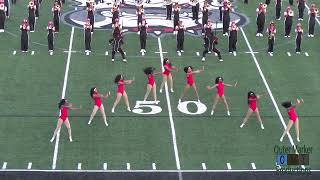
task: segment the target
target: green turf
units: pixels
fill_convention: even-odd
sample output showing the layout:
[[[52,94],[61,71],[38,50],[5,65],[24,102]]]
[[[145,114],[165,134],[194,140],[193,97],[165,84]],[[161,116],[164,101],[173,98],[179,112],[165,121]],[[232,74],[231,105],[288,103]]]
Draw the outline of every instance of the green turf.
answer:
[[[238,128],[247,109],[246,94],[249,89],[259,93],[265,93],[266,89],[257,69],[246,43],[240,30],[238,36],[238,56],[229,55],[227,40],[218,32],[220,40],[217,47],[222,51],[224,62],[219,64],[215,55],[208,55],[206,62],[200,62],[201,58],[195,53],[203,51],[203,41],[201,37],[185,36],[185,52],[179,57],[175,50],[176,44],[174,35],[161,36],[163,55],[170,58],[173,64],[179,68],[179,72],[173,74],[175,92],[169,94],[181,167],[183,169],[202,169],[201,163],[206,163],[208,169],[227,169],[226,163],[231,163],[232,169],[251,169],[251,162],[255,163],[258,169],[275,169],[275,155],[272,148],[276,145],[291,145],[287,137],[282,144],[278,141],[284,128],[269,95],[263,96],[259,102],[259,107],[266,130],[261,130],[255,117],[252,117],[243,129]],[[131,107],[135,107],[135,102],[143,100],[147,79],[141,70],[150,65],[161,71],[161,63],[158,42],[157,38],[149,36],[147,42],[147,56],[141,57],[138,34],[126,34],[124,48],[127,54],[128,64],[121,62],[121,58],[118,54],[115,62],[111,63],[111,47],[106,43],[111,35],[109,31],[95,31],[93,36],[92,53],[89,57],[84,55],[83,31],[75,27],[72,50],[70,64],[66,92],[66,96],[74,105],[83,107],[82,111],[70,111],[70,118],[74,142],[68,143],[66,128],[62,127],[57,158],[57,169],[76,169],[78,163],[82,163],[82,169],[103,169],[103,163],[108,162],[108,169],[126,169],[126,163],[130,163],[132,169],[152,169],[151,163],[157,163],[157,169],[177,169],[176,164],[166,95],[158,93],[159,106],[163,109],[161,113],[154,115],[142,115],[127,112],[123,101],[117,106],[115,114],[111,114],[110,110],[115,98],[116,86],[113,82],[115,76],[121,72],[127,80],[135,77],[136,81],[126,87]],[[25,169],[29,161],[33,163],[33,169],[51,169],[55,143],[48,143],[55,126],[58,113],[57,104],[61,96],[67,58],[71,31],[71,27],[61,23],[61,32],[55,36],[55,56],[48,56],[45,26],[50,16],[51,2],[44,1],[39,21],[36,26],[36,32],[30,35],[30,51],[35,50],[35,55],[19,53],[20,33],[18,27],[21,21],[26,15],[25,4],[19,2],[13,8],[13,16],[7,21],[6,32],[0,34],[0,52],[0,96],[1,100],[0,127],[0,163],[8,162],[8,169]],[[313,146],[314,151],[310,158],[311,169],[320,169],[319,144],[317,138],[320,134],[314,127],[319,126],[317,109],[320,98],[318,94],[320,87],[319,81],[318,60],[319,24],[316,25],[316,38],[310,39],[304,36],[302,47],[303,52],[307,51],[310,56],[294,55],[294,31],[289,39],[283,38],[283,20],[276,21],[277,33],[274,56],[270,57],[266,52],[267,37],[256,39],[255,34],[256,29],[255,16],[256,3],[251,2],[247,6],[238,1],[236,10],[249,16],[250,23],[244,29],[250,43],[257,59],[265,76],[286,124],[288,120],[285,110],[279,105],[283,101],[302,96],[307,104],[296,109],[300,118],[301,138],[299,145]],[[205,65],[205,72],[194,76],[201,100],[207,107],[207,111],[200,115],[186,115],[177,109],[179,96],[185,84],[185,74],[182,67],[190,65],[197,69]],[[226,83],[238,83],[237,88],[226,88],[225,92],[230,105],[231,117],[227,117],[223,104],[219,103],[214,117],[210,116],[212,97],[216,92],[206,90],[206,85],[212,85],[215,76],[223,76]],[[93,106],[89,93],[90,88],[96,86],[101,92],[110,91],[111,95],[104,103],[110,126],[105,128],[99,112],[89,127],[87,122]],[[274,8],[271,4],[268,8],[267,22],[274,19]],[[193,101],[196,99],[191,90],[183,100]],[[159,88],[162,76],[156,76],[156,83]],[[303,23],[304,31],[307,32],[307,17]],[[190,105],[188,109],[192,112],[196,111],[196,106]],[[292,128],[291,134],[295,143],[295,133]],[[63,12],[73,7],[63,6]],[[18,51],[16,55],[11,55],[14,50]],[[292,56],[287,56],[287,51],[291,52]],[[283,2],[284,10],[287,2]],[[110,53],[104,56],[106,50]]]

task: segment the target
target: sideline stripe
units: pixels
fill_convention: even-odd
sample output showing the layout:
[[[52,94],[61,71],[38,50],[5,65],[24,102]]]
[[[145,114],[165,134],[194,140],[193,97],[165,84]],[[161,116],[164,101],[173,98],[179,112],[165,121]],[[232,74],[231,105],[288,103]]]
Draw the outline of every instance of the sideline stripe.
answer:
[[[70,38],[69,46],[69,50],[67,60],[65,71],[65,74],[64,79],[62,92],[61,99],[64,99],[65,97],[66,90],[68,77],[69,68],[70,64],[72,48],[74,33],[74,27],[72,27]],[[58,151],[60,135],[60,130],[58,130],[56,138],[54,151],[52,163],[52,169],[56,169],[56,165],[57,161]]]
[[[181,169],[180,162],[179,154],[177,144],[176,136],[175,127],[173,119],[172,111],[171,106],[167,83],[165,83],[165,91],[167,103],[169,116],[170,124],[171,128],[172,138],[173,145],[175,157],[177,171]],[[162,62],[164,58],[163,56],[162,49],[161,41],[160,37],[158,37],[158,41],[160,56],[160,62],[162,69],[163,72],[164,70],[163,64]],[[179,173],[179,180],[183,180],[182,175],[183,174]]]
[[[282,124],[284,129],[286,128],[286,125],[282,115],[277,104],[269,86],[264,75],[262,71],[255,55],[246,35],[242,27],[240,27],[240,29],[248,47],[251,53],[252,57],[254,61],[258,71],[261,77],[269,95],[275,108],[278,115]],[[297,155],[298,153],[296,147],[291,136],[289,132],[287,134],[290,142],[291,144],[294,148],[296,152]],[[305,168],[305,166],[303,165],[300,166],[303,168]]]

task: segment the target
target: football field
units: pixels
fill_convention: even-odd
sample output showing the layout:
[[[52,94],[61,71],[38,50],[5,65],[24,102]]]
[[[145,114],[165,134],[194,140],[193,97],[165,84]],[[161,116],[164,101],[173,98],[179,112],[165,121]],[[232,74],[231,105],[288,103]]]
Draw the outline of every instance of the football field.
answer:
[[[60,33],[55,35],[55,50],[52,56],[48,54],[46,34],[47,21],[51,18],[51,1],[43,1],[35,32],[30,34],[29,44],[30,48],[29,52],[24,54],[20,52],[20,22],[27,16],[26,3],[20,1],[11,7],[12,15],[6,22],[5,32],[0,34],[0,154],[0,169],[5,170],[82,170],[86,171],[107,170],[125,171],[130,170],[157,170],[162,171],[187,170],[274,170],[276,166],[275,146],[308,146],[313,148],[310,158],[310,168],[314,170],[320,169],[319,117],[320,87],[320,47],[320,23],[316,22],[315,38],[307,38],[308,20],[307,7],[305,11],[305,20],[301,22],[304,30],[301,54],[295,54],[295,33],[291,31],[291,38],[284,38],[283,15],[281,21],[275,21],[277,31],[274,55],[270,56],[267,52],[267,36],[256,38],[255,12],[258,1],[250,2],[246,5],[239,1],[234,2],[235,11],[246,16],[248,23],[238,30],[237,56],[228,53],[228,38],[223,36],[218,30],[219,43],[216,47],[221,50],[224,62],[218,62],[218,58],[211,54],[202,63],[203,37],[186,34],[184,43],[185,49],[181,56],[177,54],[175,36],[171,32],[157,37],[148,35],[146,53],[143,57],[140,52],[139,36],[135,33],[125,33],[123,49],[126,53],[127,63],[122,62],[118,53],[115,62],[111,62],[111,47],[107,42],[111,36],[111,30],[95,30],[92,38],[92,53],[87,57],[84,52],[83,30],[61,22]],[[174,85],[173,93],[166,87],[163,92],[159,93],[162,75],[155,75],[159,104],[154,104],[151,94],[146,102],[142,101],[146,90],[147,78],[143,71],[145,67],[155,67],[157,72],[162,70],[162,61],[167,56],[180,71],[173,73]],[[74,142],[69,142],[66,128],[63,126],[57,140],[52,143],[49,142],[56,124],[59,113],[57,105],[61,98],[66,98],[76,106],[82,105],[81,111],[70,111],[69,116]],[[280,103],[289,100],[295,100],[303,97],[305,104],[296,109],[300,120],[301,142],[297,143],[294,127],[290,132],[290,136],[285,137],[283,142],[278,141],[288,121],[287,113]],[[223,103],[219,103],[214,115],[210,115],[215,90],[210,92],[206,87],[214,84],[214,79],[221,75],[226,83],[233,84],[237,82],[237,87],[226,87],[225,92],[232,116],[227,116]],[[101,93],[111,91],[111,96],[103,101],[106,111],[109,127],[105,126],[99,111],[90,126],[87,123],[94,104],[88,92],[93,87],[97,87]],[[265,129],[261,129],[256,117],[252,116],[244,128],[239,127],[247,110],[247,94],[250,90],[263,95],[258,104]],[[123,74],[125,79],[135,78],[134,84],[125,86],[132,112],[127,112],[123,99],[112,114],[111,110],[117,89],[114,79],[117,74]],[[179,105],[178,100],[185,85],[185,74],[183,70],[184,66],[192,66],[195,70],[204,67],[204,72],[194,76],[201,102],[198,101],[191,89]],[[268,7],[266,26],[274,17],[275,8],[273,4]],[[62,8],[62,14],[74,9],[69,0]],[[283,9],[287,7],[288,1],[283,1]],[[295,16],[293,30],[297,22]],[[296,5],[293,10],[297,12]]]

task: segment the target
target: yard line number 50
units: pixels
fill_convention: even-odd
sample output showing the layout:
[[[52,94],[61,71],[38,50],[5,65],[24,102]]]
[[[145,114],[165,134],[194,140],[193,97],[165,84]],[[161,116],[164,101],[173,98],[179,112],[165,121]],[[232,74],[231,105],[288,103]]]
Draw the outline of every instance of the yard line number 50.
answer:
[[[136,101],[136,103],[133,110],[132,111],[133,113],[145,115],[151,115],[160,113],[162,110],[162,108],[158,105],[160,101]],[[197,115],[205,113],[207,109],[206,105],[200,102],[196,101],[185,101],[180,103],[179,103],[177,108],[178,108],[179,111],[185,114],[192,115]],[[188,104],[192,104],[196,105],[197,109],[196,112],[190,112],[188,109]],[[149,111],[147,110],[150,109]]]

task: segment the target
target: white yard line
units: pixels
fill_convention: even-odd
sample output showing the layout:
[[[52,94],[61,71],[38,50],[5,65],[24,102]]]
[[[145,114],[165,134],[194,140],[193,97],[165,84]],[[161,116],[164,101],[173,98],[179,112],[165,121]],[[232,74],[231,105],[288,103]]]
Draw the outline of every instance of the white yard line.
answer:
[[[179,154],[178,150],[176,137],[175,126],[174,124],[172,112],[170,99],[168,90],[168,86],[166,82],[165,85],[165,91],[167,103],[169,116],[171,131],[172,135],[172,139],[174,151],[175,158],[177,171],[181,169],[180,162]],[[164,71],[163,62],[164,57],[163,57],[161,41],[160,37],[158,37],[158,41],[160,56],[160,64],[162,68],[162,71]],[[179,173],[179,180],[182,180],[182,175],[183,174]]]
[[[275,108],[278,115],[282,124],[284,129],[286,128],[286,125],[282,115],[277,104],[269,86],[263,73],[261,69],[257,59],[252,48],[244,31],[242,27],[240,27],[240,29],[247,45],[251,53],[252,57],[254,61],[258,71],[261,77],[269,95]],[[297,155],[298,153],[296,147],[291,136],[289,132],[287,134],[290,142],[291,144],[294,148],[296,152]],[[302,168],[305,168],[304,164],[303,166],[302,164]],[[279,136],[280,138],[280,133]]]
[[[68,77],[70,63],[71,57],[72,48],[74,33],[74,27],[72,27],[70,38],[69,47],[68,55],[67,60],[65,71],[63,86],[62,92],[61,99],[64,99],[65,97],[66,90]],[[56,165],[57,161],[58,151],[60,135],[60,130],[59,130],[56,137],[54,152],[53,156],[52,165],[52,169],[56,169]]]

